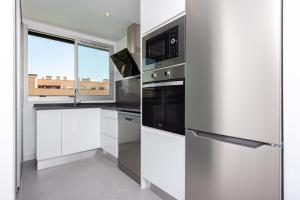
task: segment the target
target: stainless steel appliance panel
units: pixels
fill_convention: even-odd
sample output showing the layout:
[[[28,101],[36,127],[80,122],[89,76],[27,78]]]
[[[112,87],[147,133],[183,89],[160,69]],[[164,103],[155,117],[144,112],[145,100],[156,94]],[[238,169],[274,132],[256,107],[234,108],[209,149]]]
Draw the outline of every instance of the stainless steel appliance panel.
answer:
[[[281,148],[278,148],[249,141],[242,141],[240,144],[238,139],[229,140],[225,137],[223,141],[221,137],[211,138],[205,136],[213,134],[198,133],[191,131],[186,131],[186,180],[186,200],[275,200],[281,200]]]
[[[164,68],[162,69],[153,70],[149,71],[143,73],[143,84],[149,82],[163,81],[177,79],[184,79],[185,73],[185,65],[179,65],[177,66]]]
[[[126,173],[137,182],[140,183],[140,126],[140,116],[139,114],[124,112],[119,112],[118,117],[118,128],[119,132],[118,139],[118,165],[120,169]]]
[[[282,0],[187,0],[186,35],[186,127],[197,130],[270,143],[281,143],[281,54]]]

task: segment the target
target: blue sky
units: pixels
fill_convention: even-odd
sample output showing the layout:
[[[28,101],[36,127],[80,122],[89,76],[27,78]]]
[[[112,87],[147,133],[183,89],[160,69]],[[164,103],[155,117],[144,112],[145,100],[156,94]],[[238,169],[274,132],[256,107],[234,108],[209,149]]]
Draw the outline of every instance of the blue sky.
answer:
[[[101,81],[104,79],[109,79],[109,53],[108,51],[104,51],[97,49],[82,46],[78,46],[78,56],[79,54],[78,63],[78,68],[79,66],[78,73],[80,78],[91,78],[95,80]]]
[[[74,80],[74,45],[72,44],[47,39],[29,35],[28,38],[28,73],[32,74],[36,74],[40,77],[47,76],[67,76],[69,80]],[[79,70],[78,70],[80,78],[90,78],[94,80],[101,81],[109,78],[109,52],[83,46],[79,46],[78,51],[79,56],[78,61]]]

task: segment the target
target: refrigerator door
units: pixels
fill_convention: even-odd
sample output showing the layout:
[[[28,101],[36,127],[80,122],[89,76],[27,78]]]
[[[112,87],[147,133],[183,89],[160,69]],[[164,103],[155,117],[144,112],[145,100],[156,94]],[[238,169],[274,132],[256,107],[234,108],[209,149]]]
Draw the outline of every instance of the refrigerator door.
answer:
[[[194,200],[198,199],[209,200],[281,200],[281,148],[272,147],[258,143],[252,142],[220,136],[214,138],[208,137],[213,134],[196,133],[192,131],[186,131],[186,200]]]
[[[278,144],[281,143],[281,28],[282,0],[187,0],[186,35],[186,128],[252,140]]]

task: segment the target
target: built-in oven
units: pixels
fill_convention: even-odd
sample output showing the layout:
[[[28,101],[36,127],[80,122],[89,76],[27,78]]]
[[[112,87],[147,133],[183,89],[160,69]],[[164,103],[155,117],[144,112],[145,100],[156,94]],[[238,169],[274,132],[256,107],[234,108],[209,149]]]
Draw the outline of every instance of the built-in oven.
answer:
[[[185,97],[184,74],[184,65],[177,66],[144,72],[143,76],[142,95],[142,122],[143,126],[146,126],[167,131],[183,135],[185,134],[184,128],[185,114],[184,110],[185,106]]]
[[[145,71],[176,65],[184,63],[185,59],[185,17],[181,17],[174,21],[169,23],[166,25],[148,34],[142,38],[142,61],[143,71]]]

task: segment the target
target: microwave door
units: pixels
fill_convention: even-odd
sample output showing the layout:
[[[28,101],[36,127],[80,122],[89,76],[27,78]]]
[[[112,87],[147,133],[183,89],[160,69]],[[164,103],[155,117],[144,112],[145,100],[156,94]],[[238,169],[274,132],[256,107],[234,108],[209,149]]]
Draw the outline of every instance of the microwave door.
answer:
[[[156,42],[150,45],[149,48],[149,60],[150,64],[158,62],[164,59],[165,55],[164,54],[165,49],[165,45],[163,41],[156,41]]]
[[[168,43],[168,37],[161,37],[157,38],[156,38],[147,42],[147,58],[146,63],[147,65],[157,63],[166,59],[167,59],[169,53],[168,46],[167,41]]]

